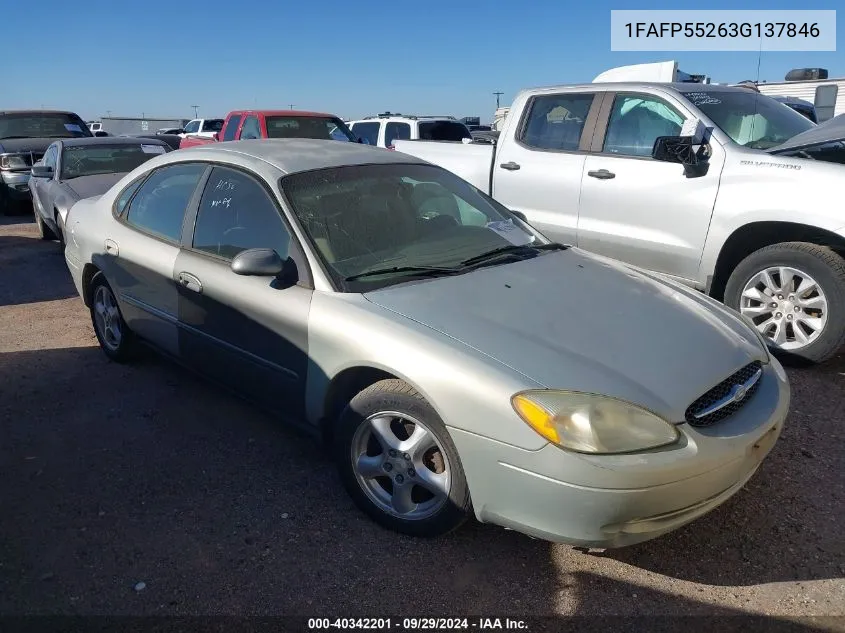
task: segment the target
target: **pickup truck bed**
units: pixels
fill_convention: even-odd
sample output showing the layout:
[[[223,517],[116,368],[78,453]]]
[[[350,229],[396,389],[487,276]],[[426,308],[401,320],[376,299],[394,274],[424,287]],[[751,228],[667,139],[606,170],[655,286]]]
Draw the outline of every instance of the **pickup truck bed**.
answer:
[[[407,140],[395,140],[394,145],[396,151],[420,158],[449,170],[488,194],[492,192],[492,173],[495,144],[475,142],[471,143],[439,141]]]

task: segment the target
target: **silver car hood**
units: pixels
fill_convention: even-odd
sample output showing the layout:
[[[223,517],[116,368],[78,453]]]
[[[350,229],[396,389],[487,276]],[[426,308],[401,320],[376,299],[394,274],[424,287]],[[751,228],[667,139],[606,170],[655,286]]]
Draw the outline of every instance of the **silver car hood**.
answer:
[[[79,177],[68,180],[62,182],[64,189],[71,195],[81,199],[103,194],[109,190],[113,185],[126,175],[126,173],[111,173],[109,174],[99,174]]]
[[[702,394],[754,359],[764,360],[768,356],[754,334],[739,317],[695,291],[637,271],[611,260],[573,249],[546,253],[530,260],[476,270],[471,273],[384,288],[364,295],[372,303],[425,325],[491,357],[546,387],[603,393],[645,406],[675,421],[683,420],[685,409]]]

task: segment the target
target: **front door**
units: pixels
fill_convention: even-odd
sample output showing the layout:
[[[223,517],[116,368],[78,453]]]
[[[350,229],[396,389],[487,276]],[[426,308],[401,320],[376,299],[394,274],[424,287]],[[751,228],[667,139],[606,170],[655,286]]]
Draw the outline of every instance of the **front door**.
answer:
[[[179,163],[164,166],[156,170],[141,183],[131,183],[118,197],[116,203],[121,222],[109,223],[110,229],[104,240],[103,253],[97,262],[116,295],[124,318],[130,329],[167,352],[176,355],[178,351],[178,292],[173,277],[173,270],[179,250],[185,213],[190,206],[196,189],[207,169],[204,163]]]
[[[514,136],[507,139],[494,159],[493,172],[493,197],[511,210],[521,211],[532,225],[552,239],[575,245],[577,237],[578,205],[582,172],[593,129],[592,122],[595,118],[602,93],[560,93],[538,95],[530,99],[523,110],[526,114],[517,122]]]
[[[54,172],[53,177],[47,178],[35,177],[31,176],[32,185],[30,188],[33,195],[33,203],[36,208],[36,212],[40,210],[43,218],[52,218],[52,208],[50,208],[50,198],[47,190],[50,184],[59,178],[57,172],[58,168],[57,160],[58,152],[58,146],[54,144],[48,147],[42,160],[42,164],[53,168]]]
[[[214,166],[199,203],[193,235],[185,237],[183,248],[176,261],[175,278],[179,281],[180,355],[188,362],[211,377],[239,391],[261,405],[281,411],[287,417],[297,419],[304,413],[304,387],[307,369],[307,323],[312,291],[294,284],[282,284],[275,278],[237,275],[230,268],[232,258],[241,251],[251,248],[274,248],[283,258],[296,246],[274,198],[259,178],[238,169]]]
[[[603,138],[599,138],[605,122],[599,121],[592,153],[585,160],[578,224],[578,247],[647,269],[690,281],[696,279],[716,197],[724,159],[723,149],[716,143],[711,143],[712,156],[705,174],[688,177],[682,165],[652,160],[652,149],[657,136],[679,136],[684,120],[693,116],[680,103],[653,94],[619,93],[612,97]]]

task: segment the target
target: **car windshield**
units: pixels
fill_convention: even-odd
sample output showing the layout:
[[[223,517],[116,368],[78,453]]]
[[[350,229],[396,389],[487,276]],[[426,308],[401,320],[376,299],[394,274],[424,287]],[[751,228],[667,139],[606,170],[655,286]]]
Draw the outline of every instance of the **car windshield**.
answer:
[[[303,138],[346,141],[344,142],[354,142],[356,139],[344,122],[337,118],[298,116],[266,116],[267,138]]]
[[[419,124],[419,138],[422,140],[447,141],[460,141],[464,138],[472,138],[469,130],[464,124],[457,121],[442,120],[438,121],[421,121]]]
[[[338,286],[352,293],[407,281],[416,273],[451,274],[466,269],[467,261],[502,249],[535,251],[534,245],[542,245],[541,239],[499,204],[468,183],[442,168],[429,165],[391,163],[349,166],[298,173],[283,177],[280,186],[301,225]]]
[[[154,144],[137,144],[115,145],[110,144],[95,146],[73,146],[64,148],[62,154],[60,179],[64,180],[100,174],[119,173],[131,171],[151,158],[166,151],[164,145]]]
[[[65,138],[88,137],[93,136],[85,122],[77,116],[69,113],[7,113],[0,116],[0,140],[4,138]]]
[[[783,143],[797,134],[811,128],[815,125],[804,116],[788,106],[770,97],[751,91],[712,91],[700,92],[690,91],[683,94],[706,115],[726,134],[736,143],[754,149],[767,149]]]

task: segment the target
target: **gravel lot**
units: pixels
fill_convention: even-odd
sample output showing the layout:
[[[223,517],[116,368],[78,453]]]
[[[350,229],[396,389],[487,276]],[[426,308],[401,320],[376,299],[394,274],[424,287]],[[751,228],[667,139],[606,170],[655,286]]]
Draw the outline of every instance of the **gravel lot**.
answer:
[[[152,354],[132,367],[110,363],[97,347],[87,311],[74,290],[57,243],[39,241],[27,215],[0,219],[0,614],[184,614],[417,616],[570,614],[589,615],[702,614],[845,615],[845,356],[822,367],[790,370],[794,406],[781,441],[748,486],[725,505],[684,529],[643,545],[596,554],[541,542],[492,526],[473,524],[440,541],[420,541],[385,532],[359,513],[342,490],[331,464],[312,441],[286,428],[246,404]]]

